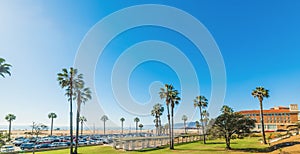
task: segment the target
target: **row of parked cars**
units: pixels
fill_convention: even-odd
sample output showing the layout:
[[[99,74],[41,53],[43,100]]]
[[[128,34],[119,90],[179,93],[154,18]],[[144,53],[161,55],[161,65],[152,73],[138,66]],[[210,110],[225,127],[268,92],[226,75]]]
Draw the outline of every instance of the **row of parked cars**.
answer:
[[[41,149],[52,148],[61,147],[65,147],[70,146],[71,142],[71,140],[70,136],[50,136],[46,137],[37,137],[27,138],[23,137],[15,138],[15,140],[11,143],[14,145],[6,145],[1,147],[1,152],[11,152],[15,151],[15,147],[20,147],[21,150]],[[109,144],[113,142],[113,138],[128,137],[138,137],[136,136],[143,137],[150,136],[153,134],[144,133],[140,133],[138,134],[134,133],[130,133],[128,134],[118,134],[98,135],[87,135],[79,136],[78,141],[78,145],[102,144]],[[73,145],[75,145],[75,138],[73,138]]]

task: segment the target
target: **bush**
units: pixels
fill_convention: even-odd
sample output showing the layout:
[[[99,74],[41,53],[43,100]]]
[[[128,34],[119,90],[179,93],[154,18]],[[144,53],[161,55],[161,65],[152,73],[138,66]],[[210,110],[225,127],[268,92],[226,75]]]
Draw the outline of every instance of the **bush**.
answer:
[[[231,137],[231,139],[237,139],[238,135],[237,134],[233,134]]]
[[[262,137],[262,135],[257,133],[252,133],[254,134],[250,134],[249,137]]]

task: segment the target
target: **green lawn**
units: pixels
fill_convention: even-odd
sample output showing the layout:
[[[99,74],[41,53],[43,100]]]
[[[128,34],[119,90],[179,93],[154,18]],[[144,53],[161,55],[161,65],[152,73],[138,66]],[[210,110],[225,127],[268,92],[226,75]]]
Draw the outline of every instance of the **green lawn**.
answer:
[[[253,152],[264,151],[265,148],[269,146],[263,145],[259,142],[259,138],[246,138],[244,139],[240,139],[232,140],[231,148],[232,146],[233,150],[229,151],[225,150],[225,147],[224,140],[218,140],[208,141],[205,145],[200,142],[189,143],[178,145],[175,146],[175,150],[170,150],[167,148],[154,149],[150,149],[142,151],[128,151],[114,150],[112,147],[108,146],[98,146],[80,147],[78,151],[79,151],[80,154],[92,154],[107,153],[111,154],[126,153],[132,154],[143,153],[151,154],[170,153],[201,153],[205,154],[216,153],[246,153]],[[38,154],[67,154],[69,150],[65,149],[66,150],[59,150],[42,152],[38,152]]]

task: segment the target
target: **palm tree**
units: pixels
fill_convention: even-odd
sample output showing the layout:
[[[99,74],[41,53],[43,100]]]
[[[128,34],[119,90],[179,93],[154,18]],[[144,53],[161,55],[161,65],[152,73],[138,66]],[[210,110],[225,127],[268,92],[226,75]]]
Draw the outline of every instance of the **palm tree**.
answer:
[[[84,116],[80,116],[79,121],[80,119],[81,127],[81,135],[83,135],[83,123],[87,121],[87,120]]]
[[[123,126],[125,119],[123,116],[120,120],[121,122],[122,133],[123,135]]]
[[[164,108],[161,104],[158,103],[154,105],[152,110],[151,111],[151,115],[155,117],[155,121],[154,119],[156,130],[156,134],[159,135],[161,134],[161,129],[157,129],[160,128],[161,128],[161,123],[160,116],[163,114]]]
[[[269,96],[269,90],[268,90],[263,87],[256,87],[256,89],[252,91],[252,95],[255,99],[257,97],[259,101],[260,105],[260,115],[261,123],[262,135],[264,144],[267,144],[265,136],[264,125],[263,107],[263,100],[264,98],[268,98]]]
[[[71,141],[69,142],[73,143],[73,117],[72,106],[73,96],[75,95],[74,91],[75,91],[76,86],[81,85],[83,82],[83,75],[81,74],[78,75],[78,70],[71,67],[69,71],[66,68],[62,69],[62,72],[57,74],[57,79],[61,88],[65,89],[66,91],[65,95],[68,97],[68,101],[70,102],[70,135]],[[73,154],[73,144],[70,144],[70,154]]]
[[[5,116],[5,118],[9,123],[9,127],[8,140],[9,142],[11,139],[11,122],[16,119],[16,116],[13,114],[9,114]]]
[[[5,75],[6,74],[11,75],[10,71],[11,65],[6,63],[5,64],[5,59],[1,58],[0,59],[0,74],[4,79]]]
[[[140,120],[137,116],[135,119],[134,117],[134,121],[136,124],[136,134],[138,130],[138,123]]]
[[[185,114],[184,116],[183,114],[182,119],[184,121],[184,125],[185,135],[187,133],[186,130],[186,122],[188,119],[188,118]]]
[[[140,132],[142,131],[143,125],[144,124],[139,124]]]
[[[206,127],[208,123],[209,119],[209,112],[208,114],[207,110],[203,110],[202,113],[204,125]]]
[[[175,105],[179,104],[180,98],[178,95],[179,95],[179,92],[177,90],[176,91],[172,85],[165,84],[165,88],[161,88],[161,91],[159,92],[160,96],[161,99],[165,99],[167,108],[168,116],[169,129],[170,145],[170,149],[174,149],[174,132],[173,134],[174,127],[174,123],[173,119],[174,113],[174,109]],[[169,104],[171,107],[171,117],[170,119]]]
[[[109,120],[107,116],[105,115],[104,114],[101,118],[101,121],[103,121],[104,127],[104,136],[105,134],[105,125],[107,120]]]
[[[85,88],[84,85],[83,81],[82,84],[78,84],[75,88],[75,95],[74,99],[78,100],[77,101],[77,106],[76,123],[76,137],[75,148],[74,153],[77,154],[78,143],[79,129],[80,113],[81,108],[81,104],[83,104],[87,101],[91,99],[91,92],[89,88]]]
[[[48,116],[49,119],[51,119],[51,125],[50,136],[52,136],[53,126],[53,119],[57,118],[57,115],[54,113],[49,113]]]
[[[197,96],[194,100],[194,107],[199,107],[200,113],[200,119],[202,127],[203,139],[203,143],[206,144],[205,133],[204,125],[203,120],[203,114],[202,112],[203,108],[207,107],[208,101],[205,97],[206,96]]]
[[[198,134],[200,134],[199,130],[200,126],[200,125],[199,121],[196,121],[195,124],[198,131]]]

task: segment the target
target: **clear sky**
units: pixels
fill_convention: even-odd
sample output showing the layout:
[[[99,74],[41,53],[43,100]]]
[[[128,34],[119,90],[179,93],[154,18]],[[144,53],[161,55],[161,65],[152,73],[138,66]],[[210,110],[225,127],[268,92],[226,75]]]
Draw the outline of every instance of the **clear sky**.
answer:
[[[68,68],[74,64],[80,44],[91,28],[105,17],[121,9],[136,5],[149,4],[150,2],[145,0],[135,1],[62,1],[58,0],[48,1],[25,1],[5,0],[0,2],[0,56],[13,66],[11,70],[12,76],[0,79],[0,104],[0,125],[6,125],[5,115],[12,112],[18,117],[13,123],[17,125],[29,125],[34,121],[49,124],[48,113],[53,112],[57,113],[58,117],[55,121],[55,125],[66,126],[69,122],[69,105],[63,91],[56,80],[56,75],[63,68]],[[211,34],[217,44],[224,61],[226,72],[226,95],[223,103],[232,107],[237,111],[247,109],[259,109],[258,102],[251,95],[251,91],[257,86],[263,86],[270,90],[270,98],[265,100],[263,108],[269,108],[276,105],[287,106],[292,103],[300,104],[300,73],[299,69],[300,63],[300,2],[295,0],[287,2],[279,1],[213,1],[201,2],[197,0],[185,1],[174,1],[152,0],[150,4],[161,4],[171,6],[186,12],[201,22]],[[95,79],[94,83],[95,87],[93,100],[86,103],[83,107],[83,114],[87,116],[89,126],[102,126],[100,115],[108,114],[110,126],[118,126],[121,116],[126,117],[125,126],[134,126],[133,120],[135,116],[139,116],[143,124],[152,124],[153,117],[147,116],[151,109],[138,110],[138,105],[145,105],[164,101],[159,100],[157,93],[159,86],[163,83],[171,83],[181,92],[181,78],[192,78],[189,73],[183,75],[179,69],[185,69],[189,72],[188,68],[175,68],[155,60],[145,62],[136,66],[131,73],[127,83],[122,82],[120,86],[128,84],[130,95],[138,104],[120,104],[114,95],[111,84],[123,79],[122,68],[115,80],[112,76],[113,68],[120,57],[132,54],[136,55],[136,51],[129,49],[141,41],[158,40],[170,44],[183,53],[193,66],[201,88],[200,93],[211,100],[212,81],[210,71],[206,59],[192,42],[186,37],[173,30],[157,26],[141,26],[122,32],[111,40],[97,60],[94,75]],[[192,122],[198,119],[199,113],[193,107],[192,99],[196,96],[191,93],[198,93],[197,89],[193,89],[194,85],[185,85],[191,87],[186,93],[185,102],[176,108],[176,112],[180,107]],[[147,46],[141,49],[147,54],[162,54],[168,51],[152,51]],[[175,122],[181,122],[181,112],[175,116]],[[120,19],[120,23],[125,23],[136,18]],[[176,59],[177,65],[183,64],[185,60]],[[133,113],[129,110],[136,107],[138,111]],[[170,55],[169,59],[174,59],[174,55]],[[210,110],[219,108],[210,106]],[[166,122],[166,113],[162,123]],[[125,69],[130,64],[121,66]],[[115,28],[119,25],[110,25]],[[177,23],[183,23],[179,19]],[[130,60],[134,61],[138,56]],[[186,29],[190,28],[188,23]],[[154,12],[145,12],[150,14]]]

